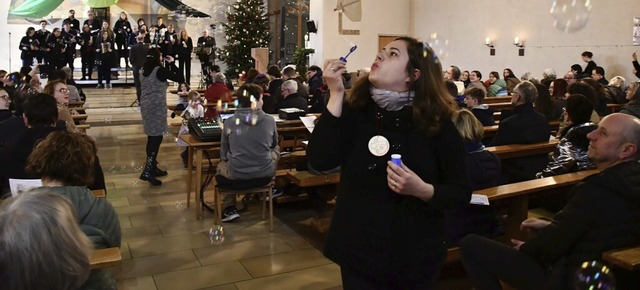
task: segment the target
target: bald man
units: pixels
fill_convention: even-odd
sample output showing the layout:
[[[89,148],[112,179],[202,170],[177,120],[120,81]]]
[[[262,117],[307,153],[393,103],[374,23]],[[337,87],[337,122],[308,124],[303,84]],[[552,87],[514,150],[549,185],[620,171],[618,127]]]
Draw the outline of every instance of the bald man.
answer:
[[[588,156],[601,172],[585,178],[570,190],[570,198],[566,206],[554,216],[551,221],[534,218],[529,218],[522,223],[520,228],[536,235],[527,242],[512,240],[514,248],[476,235],[470,235],[463,239],[460,245],[462,260],[469,276],[477,289],[501,289],[499,279],[517,289],[576,289],[570,284],[574,281],[576,271],[584,261],[600,260],[602,253],[608,250],[636,245],[640,244],[640,193],[640,165],[639,161],[640,133],[640,119],[625,114],[615,113],[603,118],[596,129],[587,135],[590,141]]]

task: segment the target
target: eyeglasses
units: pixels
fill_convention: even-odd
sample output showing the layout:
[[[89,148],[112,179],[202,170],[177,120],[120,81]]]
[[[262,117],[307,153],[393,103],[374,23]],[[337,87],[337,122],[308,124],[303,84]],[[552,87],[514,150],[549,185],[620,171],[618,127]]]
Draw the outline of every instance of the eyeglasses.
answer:
[[[574,79],[574,77],[564,77],[564,80],[567,80]]]
[[[55,91],[58,91],[56,92],[65,93],[69,93],[69,90],[66,88],[62,88]]]

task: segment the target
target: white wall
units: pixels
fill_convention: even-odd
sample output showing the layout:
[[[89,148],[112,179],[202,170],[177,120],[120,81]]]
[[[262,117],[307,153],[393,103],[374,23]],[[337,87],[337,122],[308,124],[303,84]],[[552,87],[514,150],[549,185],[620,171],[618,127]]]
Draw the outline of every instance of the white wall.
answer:
[[[311,0],[310,11],[310,19],[315,20],[318,30],[318,34],[311,34],[309,43],[311,48],[315,49],[316,53],[310,57],[310,65],[317,65],[322,66],[324,59],[338,58],[347,54],[352,43],[358,46],[357,50],[348,58],[348,71],[354,71],[371,65],[378,50],[378,35],[407,35],[410,30],[409,12],[410,6],[410,0],[364,0],[362,4],[362,22],[352,22],[343,16],[343,29],[360,29],[360,35],[343,35],[346,41],[338,35],[338,13],[333,11],[337,1]]]
[[[597,64],[605,68],[607,80],[616,75],[621,75],[630,80],[636,80],[632,73],[631,53],[640,47],[632,46],[632,25],[633,16],[640,16],[640,0],[591,1],[592,5],[589,22],[582,30],[572,33],[565,33],[553,27],[553,20],[550,11],[552,1],[491,0],[487,1],[450,0],[446,1],[424,0],[411,0],[411,30],[413,35],[419,38],[429,39],[432,33],[437,33],[439,44],[435,46],[436,51],[442,49],[441,58],[444,67],[454,64],[465,70],[480,70],[485,78],[490,71],[501,71],[509,66],[519,76],[528,70],[539,78],[545,68],[553,68],[560,76],[569,70],[571,65],[577,63],[584,67],[580,54],[586,50],[592,51]],[[518,56],[517,48],[512,44],[515,35],[525,40],[525,56]],[[495,39],[496,56],[489,56],[489,48],[484,45],[486,36]],[[448,45],[442,44],[448,39]]]

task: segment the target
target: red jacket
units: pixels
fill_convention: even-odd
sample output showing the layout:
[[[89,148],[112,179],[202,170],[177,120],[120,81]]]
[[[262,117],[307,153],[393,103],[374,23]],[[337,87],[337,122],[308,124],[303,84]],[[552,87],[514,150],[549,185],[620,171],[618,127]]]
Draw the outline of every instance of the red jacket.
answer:
[[[222,102],[230,102],[230,92],[225,83],[214,83],[208,87],[204,95],[208,102],[208,103],[217,104],[218,100],[222,100]],[[210,107],[205,111],[205,117],[216,117],[216,110]]]

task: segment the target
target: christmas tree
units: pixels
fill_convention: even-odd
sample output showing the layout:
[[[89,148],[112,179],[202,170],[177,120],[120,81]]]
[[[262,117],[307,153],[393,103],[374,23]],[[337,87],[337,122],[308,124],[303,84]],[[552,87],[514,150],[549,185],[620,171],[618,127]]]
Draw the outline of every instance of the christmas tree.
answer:
[[[271,36],[269,30],[269,23],[264,0],[241,0],[230,5],[226,14],[228,22],[222,24],[226,35],[227,43],[221,50],[218,57],[227,64],[226,74],[234,78],[243,71],[246,71],[253,66],[253,60],[251,57],[251,48],[269,47]]]

